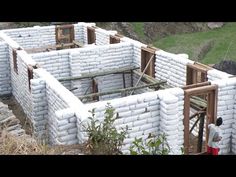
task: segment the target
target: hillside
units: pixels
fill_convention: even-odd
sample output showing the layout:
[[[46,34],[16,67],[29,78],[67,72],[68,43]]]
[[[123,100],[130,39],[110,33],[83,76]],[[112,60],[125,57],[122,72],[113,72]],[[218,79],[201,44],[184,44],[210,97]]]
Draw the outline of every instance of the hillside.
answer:
[[[223,60],[236,60],[236,43],[234,43],[236,36],[236,23],[227,23],[221,28],[202,32],[198,32],[187,34],[180,34],[166,37],[156,41],[154,43],[155,46],[164,50],[175,53],[185,53],[189,54],[190,58],[194,60],[198,60],[202,63],[209,64],[213,64],[218,63]]]
[[[157,40],[161,39],[161,38],[176,34],[182,34],[196,32],[209,30],[208,26],[207,28],[207,23],[203,23],[183,22],[108,22],[104,23],[97,23],[97,26],[100,26],[108,30],[116,30],[120,33],[124,35],[146,43],[152,43]]]

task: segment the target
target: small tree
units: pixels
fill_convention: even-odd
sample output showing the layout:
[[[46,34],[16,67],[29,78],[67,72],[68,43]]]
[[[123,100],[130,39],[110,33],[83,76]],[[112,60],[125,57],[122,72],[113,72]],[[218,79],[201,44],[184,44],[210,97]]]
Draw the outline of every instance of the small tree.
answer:
[[[137,139],[136,137],[135,140],[131,146],[130,149],[130,154],[133,155],[168,155],[170,152],[170,148],[166,139],[166,138],[165,134],[160,135],[158,136],[154,136],[150,134],[149,135],[146,141],[142,141],[144,140],[141,138]]]
[[[100,154],[115,155],[122,154],[121,149],[123,142],[127,133],[128,126],[124,131],[123,127],[120,132],[115,128],[114,123],[117,118],[117,115],[115,115],[115,109],[108,103],[105,110],[104,117],[105,117],[103,122],[99,122],[98,120],[95,120],[95,108],[91,111],[92,115],[93,116],[88,118],[92,121],[88,125],[86,129],[88,133],[88,137],[87,147],[88,147],[91,154]]]

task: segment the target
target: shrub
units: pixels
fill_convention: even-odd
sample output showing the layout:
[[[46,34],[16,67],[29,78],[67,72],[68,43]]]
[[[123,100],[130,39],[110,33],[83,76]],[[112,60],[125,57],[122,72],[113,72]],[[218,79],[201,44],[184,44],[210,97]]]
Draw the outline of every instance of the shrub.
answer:
[[[117,113],[115,116],[115,110],[108,102],[104,115],[104,121],[102,122],[97,121],[99,120],[95,120],[95,108],[91,111],[92,115],[93,116],[88,118],[92,121],[88,125],[86,129],[88,133],[88,139],[87,146],[91,154],[100,154],[113,155],[117,155],[122,154],[121,150],[120,150],[126,135],[128,127],[127,126],[125,130],[122,128],[120,132],[115,128],[114,123],[117,118]]]
[[[130,154],[133,155],[168,155],[170,152],[170,148],[166,139],[166,138],[165,134],[160,135],[158,136],[154,136],[150,134],[146,141],[145,140],[144,142],[142,138],[135,138],[135,140],[132,144],[130,148]]]

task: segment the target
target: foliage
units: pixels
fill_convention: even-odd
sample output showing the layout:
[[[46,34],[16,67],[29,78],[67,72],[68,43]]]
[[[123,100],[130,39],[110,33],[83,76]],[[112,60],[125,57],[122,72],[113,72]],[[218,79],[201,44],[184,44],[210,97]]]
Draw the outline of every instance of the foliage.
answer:
[[[120,133],[116,128],[115,129],[114,123],[117,118],[117,115],[115,115],[115,109],[108,103],[105,110],[104,117],[105,117],[103,122],[99,122],[99,121],[95,119],[95,108],[91,111],[92,115],[93,116],[88,118],[92,121],[88,125],[86,129],[88,133],[88,147],[92,155],[93,154],[98,154],[115,155],[122,154],[121,150],[120,150],[126,135],[128,127],[125,128],[127,129],[121,129]]]
[[[130,154],[133,155],[168,155],[170,152],[170,148],[166,139],[166,138],[165,134],[163,134],[158,136],[154,136],[150,134],[146,141],[142,141],[144,140],[141,138],[135,138],[135,140],[131,146],[130,149]]]

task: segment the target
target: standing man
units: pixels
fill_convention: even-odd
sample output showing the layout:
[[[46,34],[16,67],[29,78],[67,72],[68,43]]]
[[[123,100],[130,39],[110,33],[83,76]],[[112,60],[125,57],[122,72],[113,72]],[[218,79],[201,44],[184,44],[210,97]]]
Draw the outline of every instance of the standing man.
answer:
[[[222,125],[223,121],[221,117],[220,117],[216,120],[216,124],[210,124],[208,125],[209,133],[208,144],[207,149],[207,153],[210,155],[218,155],[220,149],[219,148],[219,143],[222,138],[222,135],[221,130],[219,126]]]

